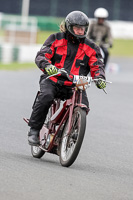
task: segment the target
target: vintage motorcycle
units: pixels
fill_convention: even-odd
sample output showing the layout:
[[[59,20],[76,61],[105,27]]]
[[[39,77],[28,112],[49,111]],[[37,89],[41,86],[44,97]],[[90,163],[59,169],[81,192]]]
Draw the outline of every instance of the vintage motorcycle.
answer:
[[[92,77],[84,76],[74,76],[73,81],[75,85],[73,89],[73,94],[71,98],[66,100],[63,102],[59,99],[55,99],[52,104],[47,115],[45,122],[41,130],[39,135],[40,141],[40,145],[38,146],[31,146],[31,152],[33,157],[37,158],[41,158],[45,153],[46,152],[53,153],[59,156],[59,159],[62,166],[67,167],[71,166],[73,164],[77,157],[81,147],[85,133],[86,125],[86,115],[88,114],[89,110],[86,105],[82,104],[82,91],[86,89],[91,86],[91,82],[94,82],[98,80],[96,79],[92,79]],[[66,76],[70,81],[70,78],[65,70],[61,70],[57,73],[64,76]],[[28,119],[24,118],[24,120],[28,123]],[[56,73],[55,75],[51,75],[53,76],[57,75]]]

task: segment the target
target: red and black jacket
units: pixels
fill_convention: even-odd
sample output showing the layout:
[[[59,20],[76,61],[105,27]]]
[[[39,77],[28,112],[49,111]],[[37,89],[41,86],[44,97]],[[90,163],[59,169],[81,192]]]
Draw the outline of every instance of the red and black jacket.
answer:
[[[90,72],[92,77],[100,77],[105,79],[104,65],[102,61],[103,59],[101,55],[99,47],[94,44],[94,43],[87,39],[84,40],[84,42],[78,43],[73,43],[67,39],[66,34],[64,33],[56,33],[51,35],[50,35],[48,39],[46,40],[41,49],[37,54],[35,61],[38,67],[45,73],[45,67],[50,64],[51,64],[55,65],[58,69],[62,68],[66,69],[69,74],[78,75],[82,75],[86,76]],[[55,77],[54,77],[49,78],[55,82],[59,82],[58,81],[61,77],[57,76]],[[71,85],[72,83],[64,80],[64,85]]]

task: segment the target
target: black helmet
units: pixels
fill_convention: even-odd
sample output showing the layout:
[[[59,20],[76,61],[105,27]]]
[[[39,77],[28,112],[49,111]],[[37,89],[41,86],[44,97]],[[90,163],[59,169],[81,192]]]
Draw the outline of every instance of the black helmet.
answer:
[[[79,11],[74,11],[70,13],[66,16],[65,23],[66,30],[78,39],[83,38],[87,37],[86,36],[89,24],[89,20],[87,16],[87,14],[86,16],[83,12]],[[84,35],[76,35],[73,30],[73,26],[83,26],[85,27],[85,31]]]

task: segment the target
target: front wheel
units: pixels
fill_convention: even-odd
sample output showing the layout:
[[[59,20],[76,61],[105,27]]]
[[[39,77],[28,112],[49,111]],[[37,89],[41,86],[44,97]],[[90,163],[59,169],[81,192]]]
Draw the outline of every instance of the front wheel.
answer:
[[[79,107],[78,107],[74,109],[74,112],[72,116],[72,125],[69,136],[67,132],[68,128],[68,121],[70,120],[67,120],[66,125],[65,125],[62,137],[60,151],[60,162],[62,166],[68,167],[73,164],[73,163],[76,159],[80,150],[83,140],[85,132],[86,124],[86,111]]]

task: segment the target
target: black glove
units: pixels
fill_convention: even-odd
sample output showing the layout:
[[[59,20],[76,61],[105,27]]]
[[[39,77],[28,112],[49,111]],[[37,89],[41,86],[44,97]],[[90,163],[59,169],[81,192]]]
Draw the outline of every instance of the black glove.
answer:
[[[51,64],[49,65],[45,68],[45,70],[49,76],[57,73],[58,71],[59,70],[55,67],[57,66],[55,66]]]
[[[96,81],[96,86],[100,89],[104,89],[106,86],[106,81],[104,79],[100,78]]]

